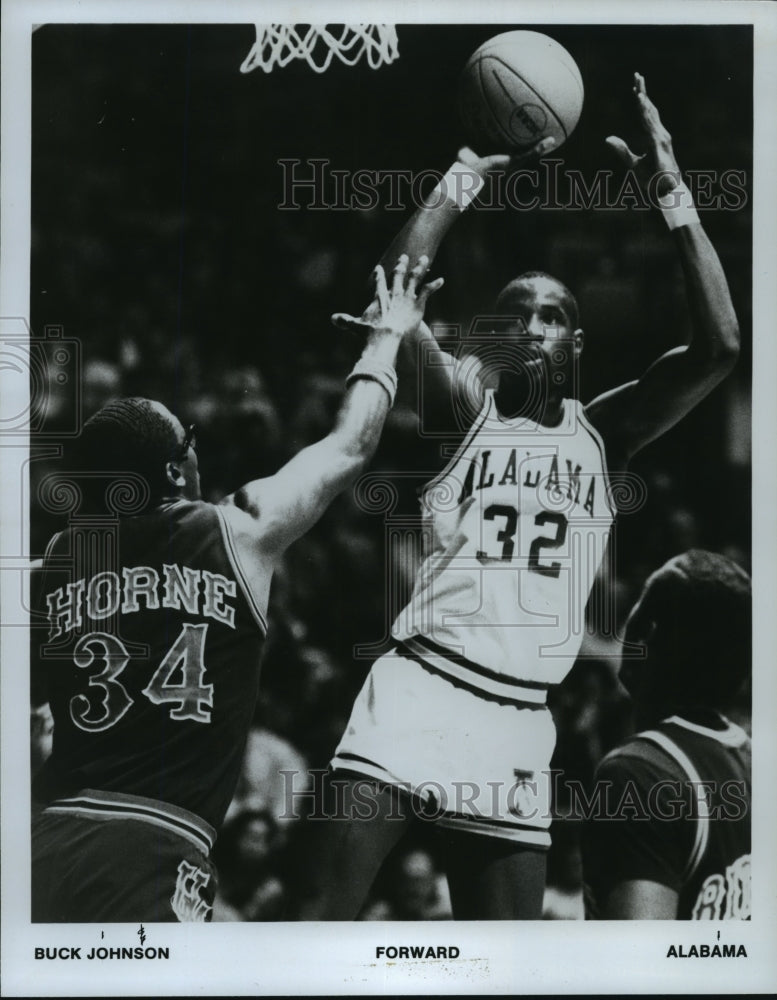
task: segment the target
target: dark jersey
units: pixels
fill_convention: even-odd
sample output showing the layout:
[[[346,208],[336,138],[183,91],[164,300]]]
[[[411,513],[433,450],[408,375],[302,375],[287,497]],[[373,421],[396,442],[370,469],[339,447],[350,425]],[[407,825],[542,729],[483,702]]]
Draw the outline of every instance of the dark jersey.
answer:
[[[638,734],[604,758],[596,773],[596,788],[606,790],[607,817],[600,810],[587,822],[583,841],[585,878],[591,915],[595,917],[615,883],[630,880],[646,880],[665,885],[679,893],[677,919],[746,919],[750,918],[751,780],[751,743],[743,729],[721,718],[718,728],[698,724],[675,715],[650,730]]]
[[[33,786],[35,798],[42,803],[85,788],[149,797],[187,809],[218,829],[233,795],[258,694],[260,650],[267,625],[247,585],[224,509],[208,503],[178,500],[141,515],[101,523],[72,526],[52,539],[44,561],[40,601],[49,621],[49,638],[32,651],[43,674],[54,721],[53,751]]]

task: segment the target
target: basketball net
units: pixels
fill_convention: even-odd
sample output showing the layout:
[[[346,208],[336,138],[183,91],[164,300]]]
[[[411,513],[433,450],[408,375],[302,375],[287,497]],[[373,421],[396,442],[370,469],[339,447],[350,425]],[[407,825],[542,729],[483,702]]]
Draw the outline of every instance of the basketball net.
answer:
[[[256,24],[256,41],[240,68],[242,73],[247,73],[258,67],[268,73],[275,67],[283,68],[295,59],[304,59],[315,72],[322,73],[328,68],[335,56],[346,65],[353,66],[364,56],[372,70],[392,62],[399,56],[396,28],[392,25],[312,25]]]

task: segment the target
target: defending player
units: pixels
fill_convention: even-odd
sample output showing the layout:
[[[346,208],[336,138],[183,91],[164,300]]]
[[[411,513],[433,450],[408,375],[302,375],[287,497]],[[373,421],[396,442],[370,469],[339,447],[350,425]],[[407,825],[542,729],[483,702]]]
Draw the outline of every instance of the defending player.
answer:
[[[595,775],[595,788],[602,790],[601,806],[585,825],[584,875],[588,888],[589,916],[610,919],[750,919],[751,745],[746,732],[725,717],[749,674],[751,651],[751,582],[743,570],[725,557],[695,549],[669,561],[650,577],[626,624],[625,639],[634,651],[644,646],[644,659],[623,657],[619,676],[632,697],[639,732],[605,757]]]
[[[160,403],[134,397],[109,403],[83,426],[75,484],[94,497],[66,529],[52,538],[46,553],[40,590],[50,625],[49,640],[32,650],[45,680],[54,720],[53,751],[35,780],[32,846],[32,920],[50,922],[210,920],[216,877],[208,854],[233,794],[257,698],[260,656],[272,573],[285,549],[312,526],[337,494],[352,482],[372,456],[397,386],[394,364],[400,338],[419,324],[427,298],[442,281],[418,287],[427,264],[421,259],[406,282],[405,258],[401,259],[388,289],[381,266],[377,269],[375,300],[363,354],[346,381],[347,391],[331,434],[298,454],[273,476],[250,482],[215,506],[201,500],[193,435]],[[124,501],[126,514],[114,522],[101,516]],[[138,508],[129,515],[125,504],[134,496]]]
[[[326,823],[319,872],[323,902],[304,915],[338,920],[355,917],[383,859],[423,806],[446,832],[447,874],[457,919],[536,918],[541,915],[550,811],[547,771],[556,739],[546,702],[548,685],[559,683],[572,666],[582,639],[585,604],[603,556],[613,517],[607,475],[624,469],[630,457],[677,423],[727,375],[738,356],[739,332],[725,277],[681,179],[670,138],[637,73],[633,89],[648,150],[639,158],[617,137],[607,141],[647,192],[654,177],[684,272],[693,327],[693,341],[658,358],[638,380],[616,388],[583,406],[576,398],[576,367],[584,343],[573,295],[555,278],[534,272],[517,277],[499,295],[496,311],[503,316],[476,364],[458,363],[438,348],[427,326],[408,345],[423,362],[422,403],[470,426],[457,453],[423,496],[426,552],[409,605],[394,624],[395,649],[373,665],[332,762],[336,778],[349,782],[338,806],[358,819]],[[446,231],[477,193],[488,170],[508,165],[508,156],[478,157],[465,149],[439,188],[415,214],[389,250],[434,255]],[[376,782],[369,811],[362,808],[365,778]],[[544,140],[533,151],[544,155],[553,140]]]

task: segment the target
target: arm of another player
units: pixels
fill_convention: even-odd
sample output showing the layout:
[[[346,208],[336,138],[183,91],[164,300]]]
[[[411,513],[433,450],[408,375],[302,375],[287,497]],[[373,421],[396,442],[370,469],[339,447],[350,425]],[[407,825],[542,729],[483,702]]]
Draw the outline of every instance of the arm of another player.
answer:
[[[352,482],[366,466],[374,453],[394,394],[396,379],[393,368],[400,340],[421,321],[428,297],[443,284],[441,277],[418,289],[418,283],[426,272],[428,262],[423,260],[407,275],[407,258],[402,256],[394,269],[391,288],[387,287],[383,268],[378,264],[375,275],[375,299],[368,319],[337,314],[338,323],[366,335],[366,346],[347,383],[347,390],[333,429],[327,437],[301,451],[273,476],[250,482],[222,502],[244,510],[256,523],[252,535],[264,558],[273,562],[317,521],[334,498]]]
[[[676,424],[721,382],[734,366],[739,353],[739,329],[728,286],[718,255],[701,226],[686,189],[676,186],[682,183],[670,136],[661,121],[657,110],[646,94],[644,79],[635,73],[635,88],[641,122],[649,141],[649,152],[639,158],[618,137],[609,137],[608,142],[628,168],[633,170],[645,190],[652,181],[657,183],[658,195],[667,199],[666,217],[681,260],[692,323],[692,339],[688,345],[674,348],[656,360],[639,379],[603,394],[588,405],[586,413],[607,440],[616,442],[618,451],[628,458]]]
[[[407,254],[411,261],[425,255],[431,264],[445,236],[463,212],[476,198],[489,173],[504,170],[511,171],[551,151],[555,145],[555,139],[547,137],[528,150],[517,155],[497,154],[480,157],[467,146],[459,150],[456,161],[399,232],[381,259],[384,268],[401,254]],[[433,408],[438,419],[442,416],[444,425],[463,430],[462,421],[468,426],[467,414],[457,413],[457,401],[465,402],[468,410],[477,412],[482,402],[482,387],[477,378],[472,378],[472,364],[465,366],[439,347],[429,327],[422,322],[403,342],[399,357],[404,369],[423,379],[421,400],[424,407]]]
[[[673,920],[677,917],[678,893],[664,884],[643,879],[622,880],[614,885],[607,897],[601,917],[610,920]]]

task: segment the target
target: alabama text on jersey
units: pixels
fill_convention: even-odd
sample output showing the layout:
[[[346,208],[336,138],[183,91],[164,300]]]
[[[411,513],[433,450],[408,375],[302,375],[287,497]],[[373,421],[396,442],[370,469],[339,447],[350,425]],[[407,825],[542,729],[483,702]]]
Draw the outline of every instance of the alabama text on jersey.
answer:
[[[465,441],[444,472],[427,486],[422,497],[424,557],[410,602],[394,623],[393,636],[432,667],[475,687],[514,701],[544,703],[548,685],[560,683],[575,661],[584,635],[586,603],[606,550],[613,517],[603,443],[578,401],[566,399],[561,424],[550,428],[525,419],[503,419],[497,412],[492,392],[488,392],[482,409]]]

